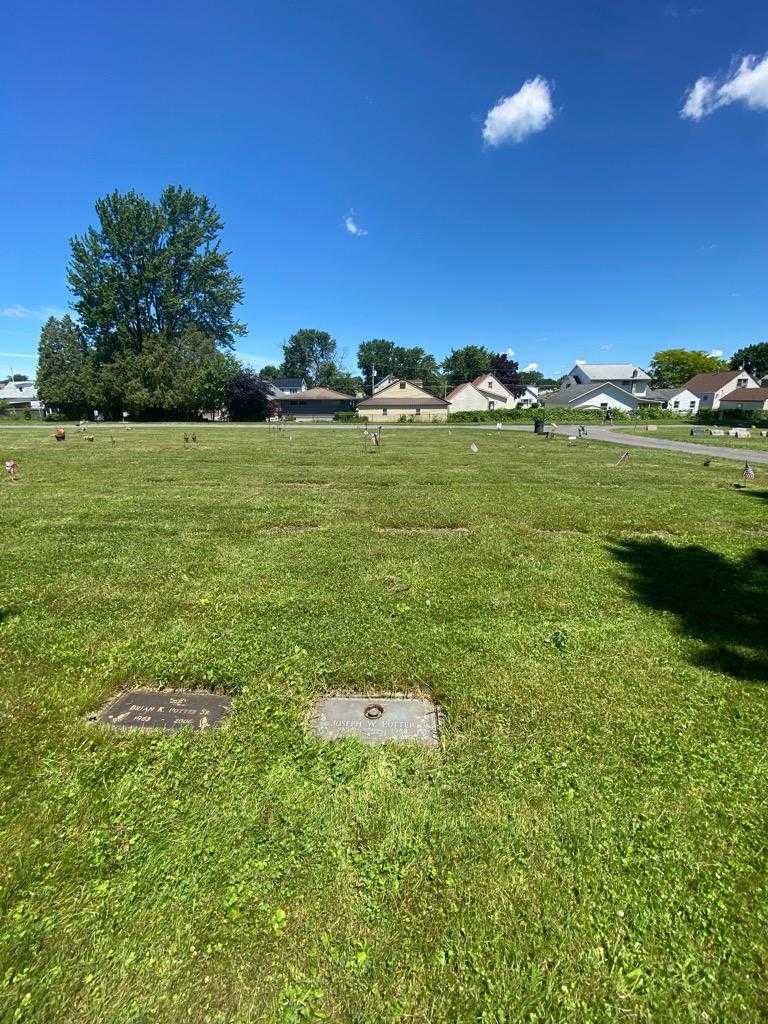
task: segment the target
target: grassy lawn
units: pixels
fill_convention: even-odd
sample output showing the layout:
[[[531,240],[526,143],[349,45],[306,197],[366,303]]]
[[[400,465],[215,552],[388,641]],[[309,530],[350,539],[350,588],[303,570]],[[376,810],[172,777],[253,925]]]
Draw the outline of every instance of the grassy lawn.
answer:
[[[746,439],[740,439],[728,436],[690,436],[691,425],[665,425],[658,425],[657,431],[650,433],[646,430],[633,428],[624,432],[635,435],[681,441],[749,450],[768,451],[768,438],[760,437],[760,428],[750,428],[752,438]]]
[[[63,446],[41,429],[0,430],[0,454],[19,461],[19,480],[0,482],[0,782],[0,1021],[70,1024],[333,1022],[364,1024],[766,1021],[768,930],[765,725],[768,708],[768,475],[758,466],[756,484],[738,490],[740,466],[703,467],[699,458],[640,450],[618,469],[616,447],[481,430],[385,431],[382,451],[370,453],[355,431],[199,428],[197,446],[183,444],[181,428],[97,429],[93,444],[72,433]],[[306,734],[303,721],[314,698],[334,691],[431,693],[447,715],[442,749],[319,742]],[[217,733],[117,734],[86,723],[85,716],[122,687],[146,684],[220,689],[236,695],[233,715]]]

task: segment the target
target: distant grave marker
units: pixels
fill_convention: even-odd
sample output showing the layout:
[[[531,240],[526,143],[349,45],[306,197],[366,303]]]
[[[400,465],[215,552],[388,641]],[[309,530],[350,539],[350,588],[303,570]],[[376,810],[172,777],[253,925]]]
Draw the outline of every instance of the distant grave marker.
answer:
[[[315,735],[322,739],[330,740],[353,736],[368,744],[380,744],[392,741],[412,741],[424,746],[434,747],[439,745],[440,712],[430,700],[415,698],[389,698],[370,696],[331,697],[320,700],[314,705],[310,720],[310,726]]]
[[[92,717],[93,721],[119,729],[151,729],[178,730],[186,726],[196,730],[203,730],[217,727],[231,708],[231,699],[221,695],[204,692],[186,692],[171,690],[133,690],[120,695]]]

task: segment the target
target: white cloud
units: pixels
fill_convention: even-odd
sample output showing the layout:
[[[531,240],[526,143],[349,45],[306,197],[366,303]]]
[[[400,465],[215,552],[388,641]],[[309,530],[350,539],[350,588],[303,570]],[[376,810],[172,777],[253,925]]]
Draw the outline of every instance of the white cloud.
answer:
[[[539,364],[536,362],[532,362],[522,368],[522,372],[530,372],[535,371],[539,369]]]
[[[510,359],[514,358],[515,352],[511,347],[506,350],[506,356]]]
[[[16,318],[20,319],[28,317],[32,315],[32,311],[20,305],[15,305],[0,309],[0,316],[10,318]]]
[[[718,349],[714,349],[709,352],[709,356],[712,357],[721,358],[723,355],[723,350]]]
[[[612,350],[613,349],[613,345],[611,344],[608,344],[600,346],[600,350],[603,351],[608,352]]]
[[[575,361],[575,365],[584,364],[588,361],[587,360],[582,358],[580,359],[576,359]]]
[[[482,131],[483,139],[488,145],[496,147],[506,142],[520,143],[531,134],[544,130],[554,117],[554,109],[551,96],[552,88],[545,78],[538,76],[525,82],[518,92],[510,96],[501,98],[497,104],[488,111]]]
[[[64,315],[67,311],[52,307],[45,307],[38,309],[32,309],[19,305],[8,306],[0,309],[0,317],[19,319],[30,319],[44,320],[51,316],[60,317]]]
[[[719,109],[736,102],[742,102],[751,110],[768,110],[768,53],[761,58],[753,55],[744,56],[738,64],[733,66],[727,76],[713,77],[701,76],[687,92],[684,105],[680,113],[682,117],[698,121]]]
[[[367,230],[359,226],[355,219],[354,209],[350,211],[344,218],[344,223],[345,229],[349,234],[360,237],[368,234]]]
[[[13,352],[0,351],[0,358],[7,358],[28,360],[32,361],[36,361],[37,356],[25,353]]]

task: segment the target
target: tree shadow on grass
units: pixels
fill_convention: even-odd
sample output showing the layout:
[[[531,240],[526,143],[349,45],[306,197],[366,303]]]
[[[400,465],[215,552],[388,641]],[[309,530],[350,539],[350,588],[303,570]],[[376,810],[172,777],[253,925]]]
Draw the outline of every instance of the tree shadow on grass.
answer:
[[[613,547],[612,554],[630,570],[629,581],[638,600],[655,610],[673,613],[677,618],[680,630],[706,645],[705,650],[695,658],[695,664],[750,681],[768,683],[768,549],[755,549],[737,563],[699,546],[675,547],[658,540],[624,542]]]
[[[761,499],[768,502],[768,490],[754,491],[748,490],[744,490],[743,494],[744,493],[754,498]]]

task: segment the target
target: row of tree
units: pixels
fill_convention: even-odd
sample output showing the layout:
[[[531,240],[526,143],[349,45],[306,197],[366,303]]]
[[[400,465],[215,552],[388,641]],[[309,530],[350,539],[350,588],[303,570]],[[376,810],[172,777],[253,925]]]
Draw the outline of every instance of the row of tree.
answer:
[[[40,336],[37,380],[41,401],[67,415],[80,416],[97,409],[111,419],[127,413],[152,418],[194,417],[205,411],[226,408],[234,418],[264,418],[269,398],[263,380],[280,376],[303,377],[310,386],[322,386],[350,394],[370,391],[374,381],[387,375],[420,380],[437,395],[491,370],[510,389],[523,384],[556,384],[537,371],[522,372],[509,356],[474,344],[455,349],[441,362],[420,346],[404,347],[382,338],[363,341],[357,351],[358,376],[344,368],[335,339],[326,331],[302,328],[285,341],[281,366],[264,366],[259,374],[242,366],[232,354],[235,338],[246,332],[234,313],[243,298],[242,279],[229,269],[229,253],[221,247],[222,218],[207,198],[182,187],[168,186],[156,204],[134,192],[111,194],[96,202],[97,225],[72,241],[67,276],[77,317],[49,318]],[[650,368],[656,386],[678,386],[695,374],[727,368],[725,361],[704,352],[671,349],[656,353]],[[747,366],[760,376],[768,373],[767,343],[739,350],[730,361],[733,367]]]

